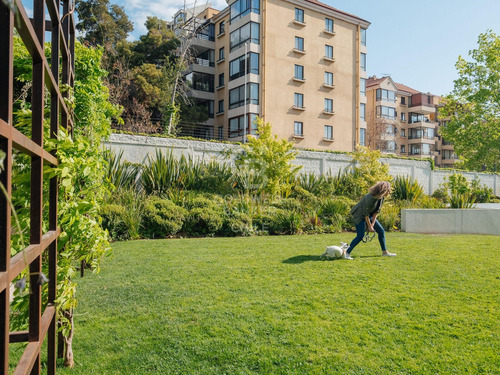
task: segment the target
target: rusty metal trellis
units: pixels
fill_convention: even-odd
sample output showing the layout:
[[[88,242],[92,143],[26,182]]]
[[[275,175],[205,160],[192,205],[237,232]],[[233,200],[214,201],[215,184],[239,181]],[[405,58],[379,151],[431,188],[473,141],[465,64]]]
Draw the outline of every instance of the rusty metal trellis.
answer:
[[[33,19],[28,17],[21,0],[10,0],[11,7],[7,6],[5,0],[0,0],[0,150],[5,153],[4,168],[0,175],[0,180],[10,198],[12,188],[12,156],[15,151],[31,156],[31,180],[30,245],[11,258],[11,212],[10,205],[4,194],[0,195],[0,374],[9,373],[9,342],[28,342],[13,374],[39,374],[41,370],[40,360],[42,343],[47,337],[47,374],[56,374],[56,345],[57,341],[55,297],[56,291],[57,239],[61,231],[57,224],[58,181],[55,177],[49,181],[48,206],[49,230],[42,234],[43,202],[43,164],[58,165],[57,157],[43,148],[44,98],[44,89],[47,88],[50,94],[50,136],[55,137],[60,126],[73,129],[71,114],[63,99],[67,94],[59,90],[60,84],[74,86],[74,57],[75,27],[73,15],[74,4],[72,0],[33,0]],[[31,139],[13,127],[13,98],[14,76],[13,67],[14,29],[30,53],[33,64],[33,76],[31,93],[32,115]],[[10,284],[28,266],[30,275],[29,330],[21,332],[9,332]],[[42,296],[38,278],[42,269],[42,255],[44,251],[48,253],[48,267],[49,271],[48,300],[45,308],[42,312]],[[45,34],[51,32],[51,61],[45,59]],[[50,20],[44,19],[47,12]]]

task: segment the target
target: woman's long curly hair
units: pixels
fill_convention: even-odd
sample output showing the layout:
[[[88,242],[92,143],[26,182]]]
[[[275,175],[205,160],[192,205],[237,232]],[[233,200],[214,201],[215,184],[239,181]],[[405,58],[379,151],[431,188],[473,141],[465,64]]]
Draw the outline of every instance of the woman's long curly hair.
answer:
[[[385,181],[382,181],[378,182],[368,190],[370,194],[376,197],[380,197],[385,195],[387,192],[391,193],[391,185],[389,182]]]

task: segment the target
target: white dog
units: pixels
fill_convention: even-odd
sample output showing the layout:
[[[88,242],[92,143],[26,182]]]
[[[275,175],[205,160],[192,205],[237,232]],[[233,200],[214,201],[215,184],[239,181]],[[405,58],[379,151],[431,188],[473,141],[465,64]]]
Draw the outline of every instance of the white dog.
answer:
[[[345,254],[345,253],[349,246],[347,243],[341,242],[341,246],[327,246],[325,251],[320,257],[321,260],[328,259],[326,260],[337,259],[342,258]]]

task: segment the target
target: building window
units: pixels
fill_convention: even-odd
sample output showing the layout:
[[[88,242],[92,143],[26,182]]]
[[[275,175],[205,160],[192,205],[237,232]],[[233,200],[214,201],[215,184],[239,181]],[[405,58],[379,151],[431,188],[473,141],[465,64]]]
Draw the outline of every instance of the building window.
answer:
[[[295,39],[295,49],[296,49],[300,51],[304,51],[304,39],[296,36]]]
[[[294,106],[298,108],[303,108],[304,106],[304,98],[303,94],[298,93],[294,93]]]
[[[230,138],[234,137],[243,136],[244,132],[245,125],[246,123],[246,133],[255,134],[257,130],[257,126],[256,122],[258,114],[250,113],[245,119],[243,115],[239,116],[229,119],[229,136]]]
[[[213,100],[209,100],[205,102],[206,106],[207,106],[207,110],[209,118],[214,118],[214,102]]]
[[[378,118],[382,118],[391,119],[393,120],[396,119],[396,112],[395,108],[383,106],[377,106],[376,109],[376,113]]]
[[[332,19],[326,18],[325,19],[325,30],[329,32],[333,32],[334,28],[334,23]]]
[[[186,80],[194,90],[204,91],[209,92],[214,92],[214,75],[196,72],[192,72],[186,76]]]
[[[362,121],[366,121],[365,112],[366,114],[366,107],[365,103],[360,103],[360,120]]]
[[[300,65],[295,65],[294,77],[295,79],[304,80],[304,67]]]
[[[294,135],[301,136],[303,136],[303,123],[301,122],[296,122],[298,121],[294,122]]]
[[[218,130],[218,139],[221,140],[223,139],[223,127],[219,127]]]
[[[366,129],[361,128],[360,131],[360,145],[362,146],[366,146]]]
[[[387,90],[383,89],[377,89],[376,92],[376,100],[378,101],[382,100],[391,102],[395,103],[396,101],[396,95],[394,91]]]
[[[202,53],[198,54],[195,61],[197,65],[198,64],[203,66],[207,66],[214,67],[215,65],[215,50],[211,49],[208,49]]]
[[[220,73],[222,74],[219,74],[219,78],[218,87],[220,87],[224,86],[224,73]]]
[[[324,84],[331,86],[333,86],[333,73],[329,72],[325,72],[325,76],[324,77],[325,79]]]
[[[232,109],[240,107],[244,105],[245,97],[244,85],[235,88],[229,91],[229,109]],[[247,104],[252,104],[259,105],[259,85],[256,83],[248,83],[247,86],[246,98]]]
[[[195,37],[200,39],[212,41],[215,41],[215,25],[210,23],[198,29],[195,34]]]
[[[325,57],[331,59],[333,59],[333,46],[327,45],[325,45]]]
[[[361,66],[360,66],[362,71],[366,71],[366,55],[365,53],[361,53]]]
[[[385,133],[388,134],[393,135],[394,133],[394,129],[393,125],[389,124],[385,124],[386,130],[385,128]]]
[[[400,147],[401,153],[406,153],[405,146],[406,145],[401,145]]]
[[[325,99],[324,102],[324,111],[328,113],[333,113],[333,100],[331,99]]]
[[[251,12],[256,14],[260,14],[260,0],[238,0],[231,5],[230,14],[230,21],[232,22],[237,20],[250,13]]]
[[[406,114],[405,112],[401,112],[401,122],[406,122]]]
[[[221,61],[224,60],[225,56],[225,51],[224,47],[223,47],[219,49],[219,59],[217,60]]]
[[[405,129],[401,129],[401,134],[400,132],[402,138],[406,137],[406,133]]]
[[[385,146],[386,150],[386,151],[391,152],[395,152],[396,150],[396,143],[393,141],[387,141]]]
[[[304,10],[297,8],[295,8],[295,20],[299,22],[304,23]]]
[[[224,100],[219,100],[218,103],[218,113],[223,113],[224,111]]]
[[[406,98],[402,96],[400,99],[401,104],[404,105],[406,104]]]
[[[366,46],[366,29],[363,29],[362,27],[361,32],[361,44],[364,46]]]
[[[366,96],[366,80],[365,78],[361,78],[360,81],[360,93],[362,96]]]
[[[230,34],[230,51],[232,51],[243,46],[247,42],[249,43],[260,44],[260,37],[259,24],[254,22],[249,22],[241,27]]]
[[[333,127],[328,125],[325,125],[324,128],[324,139],[331,140],[333,140]]]
[[[259,74],[259,54],[251,52],[247,55],[248,57],[248,61],[245,60],[245,56],[243,55],[233,60],[229,64],[229,75],[230,73],[229,81],[236,79],[245,75],[245,65],[247,65],[247,73],[254,74]]]
[[[225,32],[225,21],[221,21],[219,25],[219,35],[224,34]]]
[[[428,117],[422,114],[410,112],[409,117],[409,122],[410,124],[414,123],[423,122],[429,123],[430,121]]]

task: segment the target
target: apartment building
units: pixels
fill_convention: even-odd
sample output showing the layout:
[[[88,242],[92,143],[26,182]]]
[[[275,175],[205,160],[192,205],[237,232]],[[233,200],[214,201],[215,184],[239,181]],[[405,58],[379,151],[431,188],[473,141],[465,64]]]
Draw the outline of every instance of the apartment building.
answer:
[[[365,88],[366,76],[366,32],[369,22],[315,0],[229,0],[227,8],[217,11],[208,7],[198,14],[190,16],[182,9],[174,16],[174,28],[190,36],[189,41],[193,57],[186,79],[191,85],[193,99],[206,107],[210,118],[206,123],[196,128],[196,136],[201,137],[245,142],[246,135],[255,133],[256,128],[254,120],[258,116],[272,123],[273,131],[278,137],[294,142],[296,147],[323,150],[352,151],[356,144],[363,143],[366,135],[366,122],[362,114],[366,104]]]
[[[434,158],[436,167],[451,167],[457,158],[450,143],[446,142],[439,134],[439,126],[446,126],[446,121],[438,121],[438,110],[441,97],[426,93],[420,92],[403,84],[397,83],[388,76],[380,78],[373,76],[366,81],[366,107],[364,113],[367,126],[366,146],[399,156],[407,156],[417,158]]]

